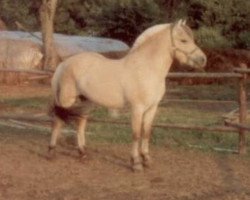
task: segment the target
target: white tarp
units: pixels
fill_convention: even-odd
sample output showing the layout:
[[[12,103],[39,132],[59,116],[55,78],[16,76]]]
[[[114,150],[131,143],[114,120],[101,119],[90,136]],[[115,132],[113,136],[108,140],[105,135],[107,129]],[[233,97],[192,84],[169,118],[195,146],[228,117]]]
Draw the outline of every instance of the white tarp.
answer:
[[[93,37],[77,36],[58,34],[54,34],[54,38],[57,51],[59,55],[62,59],[69,56],[85,51],[103,52],[118,51],[125,51],[129,49],[129,46],[123,42],[118,40],[106,38]],[[0,40],[5,39],[9,39],[28,40],[40,45],[42,44],[42,43],[41,39],[37,39],[42,38],[40,32],[34,32],[33,34],[37,36],[37,38],[31,35],[30,33],[19,31],[0,31]]]

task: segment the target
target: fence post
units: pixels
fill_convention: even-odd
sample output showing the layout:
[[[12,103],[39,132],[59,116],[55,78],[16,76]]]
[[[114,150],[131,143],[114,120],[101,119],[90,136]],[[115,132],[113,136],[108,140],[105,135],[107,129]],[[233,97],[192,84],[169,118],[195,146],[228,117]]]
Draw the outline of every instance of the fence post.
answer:
[[[242,124],[246,124],[247,118],[247,93],[246,89],[247,81],[247,73],[243,73],[242,76],[239,81],[239,123]],[[246,130],[242,129],[244,128],[239,128],[239,154],[246,154],[247,151],[246,146]],[[247,68],[246,64],[240,64],[240,68],[243,69],[247,69]]]

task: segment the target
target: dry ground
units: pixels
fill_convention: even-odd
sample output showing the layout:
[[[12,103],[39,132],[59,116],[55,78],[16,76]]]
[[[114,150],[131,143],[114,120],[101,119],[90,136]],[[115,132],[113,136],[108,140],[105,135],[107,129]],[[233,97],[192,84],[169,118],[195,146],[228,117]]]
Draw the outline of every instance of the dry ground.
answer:
[[[178,148],[173,148],[166,146],[159,147],[155,146],[152,147],[152,153],[154,160],[154,164],[151,169],[148,169],[141,173],[132,173],[129,166],[129,154],[130,146],[127,144],[115,144],[92,142],[88,143],[88,156],[86,160],[80,160],[73,144],[73,140],[71,136],[67,136],[61,143],[57,150],[57,155],[55,160],[47,160],[47,146],[49,139],[49,135],[39,131],[20,129],[18,132],[15,128],[0,127],[0,199],[3,200],[45,200],[49,199],[62,200],[94,200],[99,199],[122,200],[137,200],[141,199],[146,200],[250,200],[250,161],[249,156],[243,157],[228,153],[204,152],[198,150],[194,150],[182,147]],[[48,88],[29,88],[25,87],[17,89],[8,87],[0,87],[0,97],[4,98],[13,94],[20,96],[27,96],[47,94]],[[6,111],[4,107],[0,107],[1,111]]]

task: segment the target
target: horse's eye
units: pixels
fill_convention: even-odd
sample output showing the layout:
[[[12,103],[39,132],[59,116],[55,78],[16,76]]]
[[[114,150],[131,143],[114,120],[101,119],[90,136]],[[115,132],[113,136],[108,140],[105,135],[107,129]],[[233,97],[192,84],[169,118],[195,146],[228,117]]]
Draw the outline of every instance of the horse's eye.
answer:
[[[187,43],[188,41],[184,39],[182,39],[181,42],[183,43]]]

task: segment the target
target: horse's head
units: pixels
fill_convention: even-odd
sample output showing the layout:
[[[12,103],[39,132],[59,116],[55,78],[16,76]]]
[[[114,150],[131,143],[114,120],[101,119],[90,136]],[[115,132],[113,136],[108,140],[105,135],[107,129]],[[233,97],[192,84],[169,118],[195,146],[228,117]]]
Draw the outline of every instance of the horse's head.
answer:
[[[195,43],[193,34],[191,29],[187,26],[185,21],[181,20],[179,20],[179,21],[171,25],[171,39],[173,50],[173,55],[174,59],[178,60],[181,64],[190,65],[188,66],[202,70],[203,70],[206,64],[207,60],[206,56],[202,51]]]

